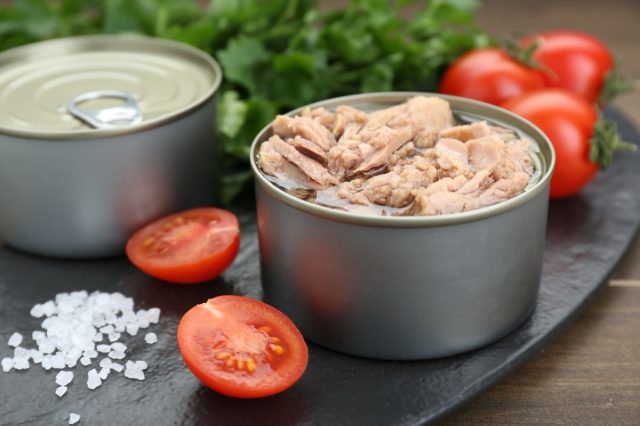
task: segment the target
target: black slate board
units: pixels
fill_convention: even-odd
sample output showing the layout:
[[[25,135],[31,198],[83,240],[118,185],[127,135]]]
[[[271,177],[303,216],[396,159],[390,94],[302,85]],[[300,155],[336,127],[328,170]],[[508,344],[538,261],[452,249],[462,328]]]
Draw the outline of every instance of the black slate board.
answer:
[[[44,372],[39,366],[20,372],[0,373],[0,425],[65,424],[70,411],[82,414],[81,424],[159,425],[411,425],[429,422],[454,409],[507,375],[526,359],[537,352],[548,339],[562,329],[581,307],[605,281],[627,248],[640,224],[640,154],[620,156],[609,170],[599,175],[580,196],[551,204],[541,292],[536,312],[520,329],[494,344],[464,355],[422,362],[385,362],[352,357],[311,345],[309,367],[301,381],[286,393],[260,400],[238,400],[221,396],[201,385],[183,365],[175,343],[175,330],[181,314],[195,304],[220,294],[233,293],[261,298],[255,220],[251,213],[242,214],[243,236],[241,251],[233,267],[219,280],[196,286],[176,286],[156,281],[140,273],[123,258],[94,261],[65,261],[33,256],[0,247],[0,358],[12,353],[5,342],[15,330],[28,336],[39,327],[39,321],[29,316],[30,306],[53,297],[56,293],[83,289],[121,292],[134,298],[137,307],[159,306],[162,310],[161,322],[150,329],[159,335],[159,343],[146,346],[141,335],[122,339],[129,345],[131,358],[148,360],[147,380],[140,382],[112,374],[104,384],[93,392],[86,388],[86,367],[75,368],[76,377],[63,399],[55,396],[55,371]],[[638,142],[640,137],[630,122],[614,111],[606,112],[617,121],[626,140]]]

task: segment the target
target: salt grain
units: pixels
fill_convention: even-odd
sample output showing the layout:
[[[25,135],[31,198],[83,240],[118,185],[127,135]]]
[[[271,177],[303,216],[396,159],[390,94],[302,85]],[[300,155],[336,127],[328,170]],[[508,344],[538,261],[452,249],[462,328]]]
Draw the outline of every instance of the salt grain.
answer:
[[[48,356],[43,356],[43,358],[41,364],[42,368],[46,370],[49,370],[51,367],[51,357],[47,355]]]
[[[147,333],[146,333],[144,338],[146,343],[149,344],[153,344],[157,342],[158,341],[157,336],[155,333],[151,332]]]
[[[37,342],[39,340],[46,338],[46,334],[42,331],[41,330],[37,330],[32,332],[32,339]]]
[[[137,335],[139,328],[136,324],[127,324],[126,327],[126,331],[129,335],[133,336]]]
[[[44,315],[48,317],[54,314],[57,310],[55,304],[52,300],[50,300],[43,304],[42,305],[42,311]]]
[[[112,364],[112,362],[110,358],[104,358],[100,361],[99,365],[100,367],[105,368],[110,368],[110,367]]]
[[[114,359],[118,360],[123,359],[125,358],[125,354],[122,352],[116,351],[112,351],[108,353],[108,357]]]
[[[73,372],[69,371],[61,371],[57,373],[56,378],[56,383],[60,386],[65,386],[71,382],[74,376]]]
[[[79,414],[74,413],[70,413],[69,415],[69,419],[68,424],[72,425],[78,423],[81,417]]]
[[[91,369],[88,373],[87,383],[87,387],[92,390],[97,388],[98,387],[102,384],[102,381],[98,373],[95,369]]]
[[[51,360],[51,367],[55,369],[62,369],[66,367],[66,364],[64,358],[60,352],[57,352],[55,355],[50,358]]]
[[[121,364],[114,362],[110,364],[110,367],[111,369],[117,372],[122,372],[122,371],[124,368],[125,367]]]
[[[83,355],[88,358],[97,358],[98,356],[98,352],[92,349],[93,350],[88,350],[83,352]]]
[[[84,356],[80,358],[80,362],[83,366],[87,366],[91,364],[91,359],[87,357]]]
[[[0,363],[2,367],[3,372],[9,372],[13,367],[13,359],[11,358],[6,357],[2,359]]]
[[[24,358],[14,358],[13,361],[13,368],[16,370],[25,370],[29,368],[29,363],[28,359]]]
[[[27,359],[27,361],[30,357],[30,350],[25,349],[21,347],[16,347],[14,350],[14,359],[21,358]]]
[[[17,347],[18,346],[22,343],[23,339],[23,335],[17,332],[14,332],[10,337],[8,341],[8,345],[13,347]]]
[[[41,353],[45,354],[49,354],[54,352],[56,348],[56,344],[51,340],[46,338],[44,338],[39,341],[38,342],[38,348]]]
[[[142,380],[146,379],[142,370],[137,364],[130,361],[126,362],[126,367],[124,372],[124,376],[131,379]]]
[[[126,352],[127,348],[128,347],[124,344],[120,342],[116,342],[111,345],[112,350],[119,352]]]
[[[43,354],[39,351],[35,349],[31,349],[30,352],[30,356],[34,363],[38,364],[42,362],[43,356]]]
[[[30,315],[36,318],[40,318],[45,315],[43,308],[41,304],[35,304],[30,311]]]
[[[157,324],[159,321],[161,310],[158,308],[150,308],[147,312],[147,318],[149,322],[153,324]]]
[[[110,325],[106,325],[100,328],[99,331],[104,334],[114,333],[114,329],[113,325],[109,324]]]
[[[99,373],[98,373],[101,380],[106,380],[110,372],[110,368],[108,367],[104,367],[102,368],[101,369]]]
[[[107,353],[111,351],[111,345],[105,344],[100,344],[102,345],[97,345],[96,350],[101,353]]]
[[[65,386],[61,386],[57,387],[55,392],[58,397],[62,397],[67,391],[67,387]]]

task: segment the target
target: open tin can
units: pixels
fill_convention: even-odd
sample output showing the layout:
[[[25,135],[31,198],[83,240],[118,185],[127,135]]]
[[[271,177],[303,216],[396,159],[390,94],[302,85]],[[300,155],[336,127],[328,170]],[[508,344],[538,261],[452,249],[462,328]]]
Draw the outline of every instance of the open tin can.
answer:
[[[0,54],[0,234],[0,241],[30,252],[61,257],[94,257],[121,254],[127,239],[133,231],[159,216],[182,209],[214,203],[216,190],[216,171],[214,96],[222,78],[219,66],[209,55],[181,43],[138,36],[82,36],[47,41],[13,49]]]
[[[369,216],[333,209],[299,199],[277,187],[257,167],[256,159],[260,146],[273,133],[270,125],[257,135],[251,149],[251,164],[255,176],[261,269],[265,300],[287,314],[300,328],[305,337],[318,344],[349,354],[382,359],[424,359],[451,355],[478,348],[511,332],[530,316],[535,307],[540,283],[547,214],[549,185],[555,159],[552,145],[542,132],[525,120],[503,109],[469,99],[425,93],[375,93],[332,99],[309,106],[333,110],[340,105],[348,105],[368,112],[402,103],[416,95],[438,96],[448,101],[455,115],[471,120],[485,120],[513,130],[537,144],[536,157],[538,180],[519,195],[494,205],[466,212],[437,216]],[[287,114],[294,115],[301,112],[302,108]]]

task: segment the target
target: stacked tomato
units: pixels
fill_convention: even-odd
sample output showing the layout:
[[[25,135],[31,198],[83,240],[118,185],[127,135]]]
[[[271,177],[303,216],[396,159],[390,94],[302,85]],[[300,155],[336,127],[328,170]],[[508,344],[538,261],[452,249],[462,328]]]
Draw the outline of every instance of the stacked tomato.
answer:
[[[604,103],[628,86],[616,74],[613,56],[605,44],[590,35],[572,31],[550,31],[533,35],[520,40],[519,47],[528,54],[518,59],[501,48],[489,48],[473,50],[459,58],[444,74],[440,87],[442,93],[472,98],[501,106],[533,122],[548,136],[555,148],[557,163],[551,183],[551,198],[561,198],[574,195],[593,178],[599,168],[608,166],[615,152],[623,150],[635,150],[635,146],[621,141],[616,131],[614,123],[601,118],[596,102]]]

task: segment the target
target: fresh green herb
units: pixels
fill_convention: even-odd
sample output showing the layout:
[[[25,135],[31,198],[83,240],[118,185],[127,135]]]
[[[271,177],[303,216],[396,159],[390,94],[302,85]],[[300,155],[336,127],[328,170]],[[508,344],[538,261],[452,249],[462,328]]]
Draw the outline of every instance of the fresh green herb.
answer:
[[[218,118],[218,136],[223,149],[224,197],[228,201],[242,191],[250,180],[248,169],[249,145],[256,133],[277,114],[328,97],[364,92],[395,90],[434,91],[443,70],[465,51],[491,44],[491,38],[474,26],[473,13],[479,4],[476,0],[432,0],[427,3],[415,1],[355,0],[339,9],[326,11],[319,9],[314,0],[216,0],[212,1],[168,0],[16,0],[0,7],[0,50],[44,39],[80,34],[133,32],[182,41],[209,52],[221,63],[225,79],[219,94]]]

